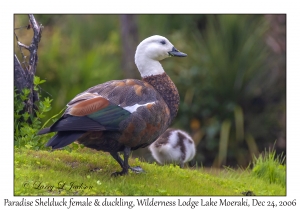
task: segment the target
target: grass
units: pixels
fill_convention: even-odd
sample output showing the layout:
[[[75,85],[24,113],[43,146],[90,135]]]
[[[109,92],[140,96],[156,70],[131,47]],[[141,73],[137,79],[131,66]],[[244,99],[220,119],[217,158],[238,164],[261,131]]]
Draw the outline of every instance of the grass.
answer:
[[[147,173],[136,174],[131,172],[126,176],[118,177],[111,177],[110,174],[115,171],[120,170],[120,167],[114,159],[107,153],[99,152],[85,148],[76,149],[71,152],[64,150],[59,150],[51,152],[47,151],[38,151],[27,149],[17,149],[16,147],[14,161],[14,193],[16,196],[21,195],[110,195],[118,196],[129,195],[147,195],[151,196],[158,195],[208,195],[212,196],[217,195],[244,195],[248,192],[252,192],[256,195],[286,195],[286,187],[280,183],[276,182],[266,182],[266,179],[258,176],[249,169],[242,170],[226,169],[217,172],[211,169],[197,168],[188,168],[180,169],[178,166],[170,165],[161,166],[154,163],[150,164],[133,158],[130,159],[130,165],[135,166],[140,165]]]
[[[286,166],[284,163],[285,158],[281,155],[280,154],[277,158],[274,150],[269,150],[269,152],[265,151],[265,153],[258,156],[260,157],[256,158],[255,157],[253,164],[254,166],[252,172],[258,177],[265,180],[270,183],[276,183],[285,186],[286,182]]]

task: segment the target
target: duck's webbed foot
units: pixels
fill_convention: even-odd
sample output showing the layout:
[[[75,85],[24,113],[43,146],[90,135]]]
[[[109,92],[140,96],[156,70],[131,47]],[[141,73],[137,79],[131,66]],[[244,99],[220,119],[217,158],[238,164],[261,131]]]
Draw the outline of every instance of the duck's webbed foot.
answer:
[[[118,173],[118,171],[111,174],[112,177],[121,176],[128,174],[128,170],[124,170],[120,171]]]
[[[131,171],[135,172],[136,173],[140,173],[145,172],[140,166],[136,166],[134,167],[130,167]]]

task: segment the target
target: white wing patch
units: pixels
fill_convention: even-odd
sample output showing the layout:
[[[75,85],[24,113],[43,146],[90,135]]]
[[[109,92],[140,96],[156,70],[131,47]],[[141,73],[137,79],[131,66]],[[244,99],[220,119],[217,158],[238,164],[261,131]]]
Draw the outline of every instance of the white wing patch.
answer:
[[[122,108],[130,112],[131,113],[135,112],[139,107],[146,106],[150,104],[155,104],[155,102],[149,102],[151,103],[141,104],[136,104],[132,106],[127,106]]]

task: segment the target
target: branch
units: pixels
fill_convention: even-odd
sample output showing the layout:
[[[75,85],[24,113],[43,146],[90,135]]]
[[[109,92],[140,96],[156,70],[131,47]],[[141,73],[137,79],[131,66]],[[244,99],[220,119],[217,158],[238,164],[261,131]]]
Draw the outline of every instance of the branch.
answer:
[[[29,69],[30,73],[34,75],[36,71],[36,67],[38,60],[37,52],[38,48],[38,43],[40,42],[42,29],[42,25],[38,25],[38,24],[33,15],[31,14],[29,14],[29,18],[31,25],[32,28],[34,32],[34,36],[31,43],[29,47],[30,54],[29,63]]]
[[[19,46],[24,48],[28,50],[29,51],[30,50],[29,46],[26,45],[18,41],[17,43]]]

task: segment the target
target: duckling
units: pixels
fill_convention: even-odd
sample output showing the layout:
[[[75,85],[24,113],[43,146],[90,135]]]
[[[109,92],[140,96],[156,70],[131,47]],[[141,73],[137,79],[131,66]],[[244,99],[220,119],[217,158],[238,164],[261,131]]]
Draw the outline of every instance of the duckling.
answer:
[[[170,163],[178,163],[182,169],[185,163],[190,161],[194,158],[196,151],[194,142],[190,135],[183,131],[178,129],[169,128],[154,142],[148,147],[154,159],[161,164]]]

